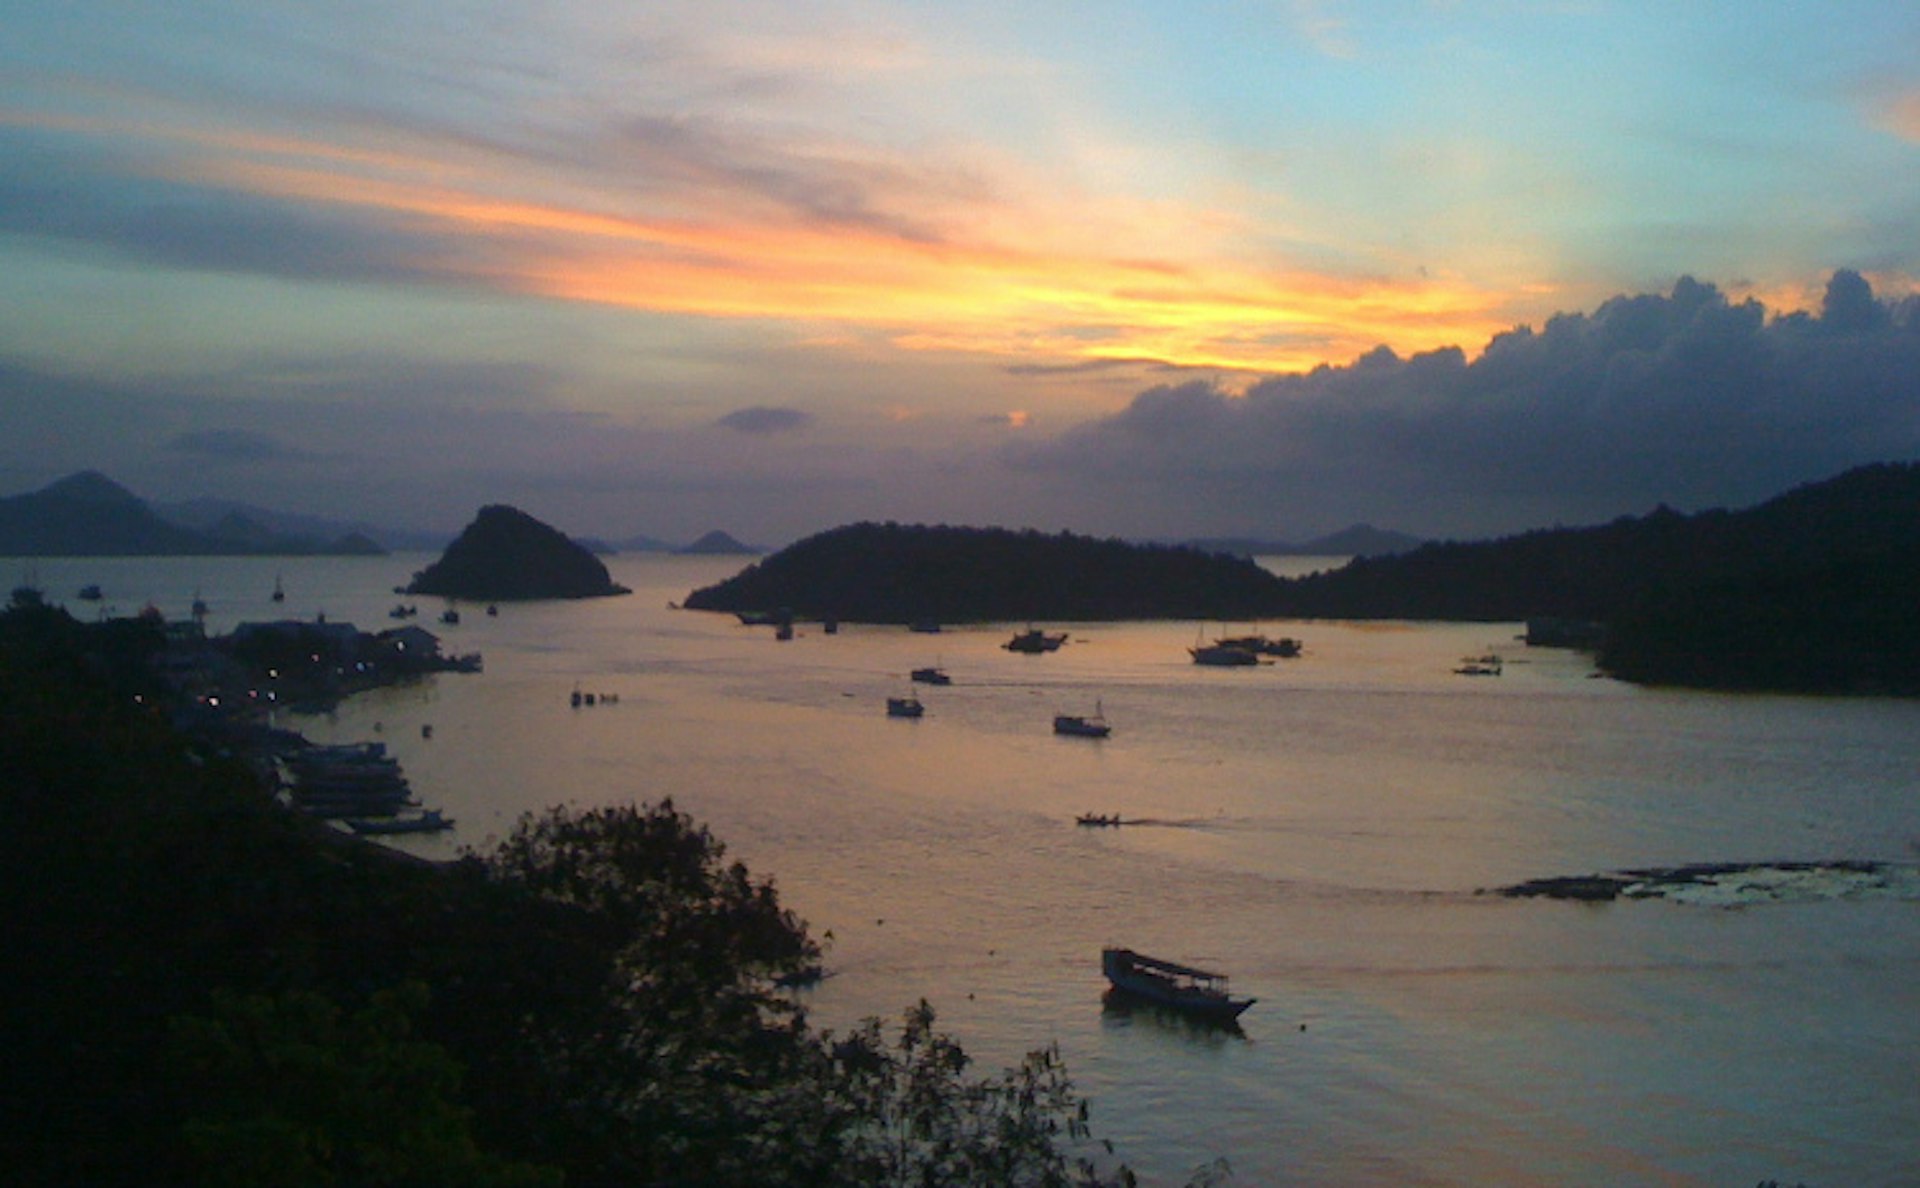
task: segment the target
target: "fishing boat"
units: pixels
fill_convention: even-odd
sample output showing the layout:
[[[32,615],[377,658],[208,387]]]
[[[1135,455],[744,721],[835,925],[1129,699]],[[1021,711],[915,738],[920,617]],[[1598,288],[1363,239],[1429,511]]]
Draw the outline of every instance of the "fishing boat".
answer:
[[[1297,658],[1302,654],[1302,642],[1292,637],[1270,637],[1263,634],[1252,634],[1243,636],[1218,638],[1213,642],[1218,646],[1236,648],[1258,656],[1262,655],[1283,658]]]
[[[1257,1000],[1249,998],[1236,998],[1229,995],[1226,975],[1150,957],[1122,948],[1105,948],[1102,952],[1102,972],[1116,990],[1164,1006],[1221,1022],[1233,1021]]]
[[[910,672],[910,679],[916,683],[940,686],[951,685],[951,677],[942,669],[938,667],[923,667],[914,669]]]
[[[1119,814],[1106,814],[1084,813],[1076,816],[1076,825],[1088,827],[1119,827],[1123,822]]]
[[[1058,714],[1053,717],[1053,729],[1056,734],[1095,738],[1107,738],[1111,732],[1111,727],[1105,719],[1100,703],[1096,701],[1096,711],[1092,716]]]
[[[887,713],[888,717],[911,718],[918,718],[924,715],[924,707],[917,697],[909,695],[898,697],[888,697],[887,702]]]
[[[1260,663],[1259,655],[1244,648],[1223,643],[1200,645],[1188,649],[1194,663],[1201,666],[1232,667],[1253,666]]]
[[[1002,645],[1005,650],[1026,654],[1038,654],[1057,651],[1068,639],[1067,633],[1049,634],[1037,628],[1030,627],[1027,631],[1015,635],[1006,643]]]
[[[278,603],[284,602],[286,597],[280,575],[277,574],[275,580],[273,589],[270,596],[271,602]]]
[[[1475,676],[1501,676],[1503,668],[1503,661],[1499,655],[1490,653],[1485,655],[1465,657],[1453,671],[1456,675]]]
[[[104,596],[102,588],[99,584],[88,584],[81,587],[78,592],[78,599],[85,601],[101,601]]]

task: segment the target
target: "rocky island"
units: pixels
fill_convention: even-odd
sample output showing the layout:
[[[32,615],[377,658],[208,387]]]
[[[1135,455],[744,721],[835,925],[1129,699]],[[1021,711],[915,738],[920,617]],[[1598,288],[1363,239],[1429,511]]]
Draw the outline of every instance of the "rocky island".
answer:
[[[484,601],[512,601],[590,598],[630,593],[629,589],[613,582],[604,564],[584,547],[532,516],[508,505],[491,505],[481,508],[476,517],[447,548],[439,560],[418,573],[403,592]]]

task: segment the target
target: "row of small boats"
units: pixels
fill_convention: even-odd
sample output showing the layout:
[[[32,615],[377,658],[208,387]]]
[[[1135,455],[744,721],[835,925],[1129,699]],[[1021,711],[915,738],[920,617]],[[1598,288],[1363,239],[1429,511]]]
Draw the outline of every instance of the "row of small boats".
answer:
[[[1055,734],[1093,738],[1107,738],[1113,730],[1105,718],[1101,703],[1097,701],[1094,715],[1056,714],[1053,718],[1053,730]],[[918,697],[910,693],[886,698],[886,716],[897,718],[918,719],[925,715],[925,707]]]

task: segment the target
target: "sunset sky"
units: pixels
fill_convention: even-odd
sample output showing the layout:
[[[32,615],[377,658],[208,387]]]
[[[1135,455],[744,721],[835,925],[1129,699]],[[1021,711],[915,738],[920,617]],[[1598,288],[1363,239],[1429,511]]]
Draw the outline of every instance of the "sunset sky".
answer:
[[[1741,505],[1860,462],[1920,456],[1920,7],[1909,3],[1628,3],[1605,0],[1202,3],[623,2],[203,3],[8,4],[0,68],[0,496],[94,467],[155,501],[219,495],[292,511],[454,531],[484,502],[510,502],[572,533],[688,539],[714,527],[772,545],[858,518],[1012,525],[1136,536],[1321,534],[1360,520],[1425,535],[1481,535],[1679,506]]]

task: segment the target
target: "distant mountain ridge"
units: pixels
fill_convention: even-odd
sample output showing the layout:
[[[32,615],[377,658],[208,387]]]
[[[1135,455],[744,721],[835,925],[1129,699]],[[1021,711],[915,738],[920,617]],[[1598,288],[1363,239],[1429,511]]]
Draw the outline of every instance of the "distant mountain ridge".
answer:
[[[80,471],[34,492],[0,499],[0,555],[23,556],[174,555],[262,555],[377,554],[385,551],[367,537],[348,533],[331,540],[278,533],[240,514],[230,513],[204,528],[189,528],[164,519],[135,494],[97,471]]]
[[[673,550],[677,553],[688,555],[757,555],[761,550],[743,544],[724,531],[715,530],[709,532],[690,544]]]
[[[1246,556],[1322,556],[1357,557],[1393,555],[1408,552],[1427,542],[1422,538],[1361,523],[1305,542],[1290,542],[1261,538],[1230,537],[1188,539],[1180,543],[1204,550]]]
[[[148,505],[165,520],[190,529],[217,533],[216,526],[237,517],[278,536],[324,540],[333,540],[353,536],[364,537],[390,549],[419,550],[444,548],[451,534],[373,524],[359,520],[349,521],[272,509],[246,502],[205,497],[175,502],[152,502]]]

